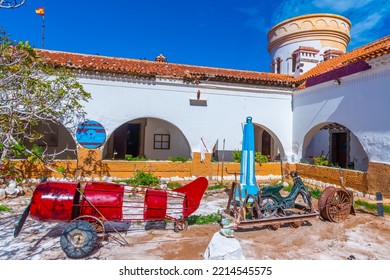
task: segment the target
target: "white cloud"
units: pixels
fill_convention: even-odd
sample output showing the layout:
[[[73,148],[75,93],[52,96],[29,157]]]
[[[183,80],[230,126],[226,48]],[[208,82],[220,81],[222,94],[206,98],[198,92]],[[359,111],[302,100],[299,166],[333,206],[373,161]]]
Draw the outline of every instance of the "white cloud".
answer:
[[[336,12],[343,12],[355,9],[359,9],[366,6],[367,5],[374,1],[375,0],[344,0],[340,1],[330,0],[322,0],[320,1],[312,1],[312,4],[316,7],[321,8],[330,9]]]
[[[353,47],[362,43],[367,43],[365,42],[371,41],[375,38],[377,34],[375,31],[376,30],[382,26],[384,21],[382,15],[378,13],[374,13],[376,14],[372,14],[366,18],[363,19],[352,26],[351,33],[351,47]]]
[[[389,28],[387,28],[385,23],[390,21],[390,7],[389,0],[282,0],[277,8],[275,9],[272,17],[273,25],[289,18],[306,14],[317,13],[333,13],[342,15],[349,19],[352,23],[351,36],[351,47],[356,47],[362,44],[367,43],[373,40],[390,34]]]

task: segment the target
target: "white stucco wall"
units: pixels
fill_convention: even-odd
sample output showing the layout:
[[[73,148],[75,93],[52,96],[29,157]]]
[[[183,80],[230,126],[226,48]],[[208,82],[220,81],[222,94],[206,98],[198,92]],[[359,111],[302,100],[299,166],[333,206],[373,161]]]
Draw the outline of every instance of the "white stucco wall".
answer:
[[[303,154],[303,162],[309,161],[307,162],[312,163],[313,163],[313,157],[318,157],[322,155],[330,157],[328,156],[329,150],[329,134],[328,130],[319,130],[314,136],[311,140]]]
[[[173,157],[182,156],[190,158],[191,156],[191,151],[186,139],[179,129],[164,121],[157,119],[149,119],[146,126],[145,137],[145,157],[153,159],[166,159],[171,156]],[[159,149],[153,149],[154,141],[154,134],[163,132],[167,132],[170,136],[170,142],[176,144],[171,146],[169,150]]]
[[[92,93],[92,99],[84,105],[88,119],[95,120],[101,123],[107,131],[107,138],[120,125],[133,119],[150,117],[167,121],[177,127],[183,134],[187,140],[192,152],[199,152],[202,137],[209,151],[211,152],[217,140],[221,146],[225,138],[225,150],[241,149],[242,133],[242,125],[246,120],[246,116],[251,116],[254,123],[262,125],[272,132],[280,141],[287,156],[291,158],[292,122],[291,91],[253,86],[227,86],[220,84],[202,84],[198,86],[184,84],[183,81],[160,80],[154,81],[140,80],[118,81],[84,77],[79,79],[86,91]],[[190,106],[190,99],[195,99],[199,88],[201,92],[201,99],[207,100],[207,106]]]
[[[331,81],[301,90],[294,94],[293,104],[293,125],[294,129],[293,138],[293,146],[298,158],[302,158],[302,147],[305,135],[320,123],[335,122],[345,126],[356,136],[370,161],[390,163],[390,110],[387,108],[390,101],[390,96],[387,91],[390,87],[390,67],[388,63],[380,66],[375,66],[369,70],[345,77],[341,78],[341,85],[336,85]],[[367,160],[364,155],[356,156],[356,152],[352,156],[362,164]],[[353,144],[355,151],[360,149]]]
[[[272,62],[278,58],[282,58],[281,65],[281,74],[294,74],[294,71],[292,71],[292,63],[293,63],[292,59],[287,59],[292,56],[293,52],[301,46],[307,46],[315,48],[321,51],[315,57],[311,57],[311,59],[315,59],[319,61],[319,62],[323,60],[323,56],[319,56],[326,50],[331,48],[329,47],[322,47],[320,40],[309,40],[301,42],[291,43],[284,45],[277,49],[274,50],[270,53]],[[305,72],[316,66],[316,64],[304,62],[303,71]]]

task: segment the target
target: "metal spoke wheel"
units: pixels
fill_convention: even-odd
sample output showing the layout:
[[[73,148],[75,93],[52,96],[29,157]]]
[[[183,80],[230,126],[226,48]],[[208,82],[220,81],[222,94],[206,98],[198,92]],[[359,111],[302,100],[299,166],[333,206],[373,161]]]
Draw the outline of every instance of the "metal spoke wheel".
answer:
[[[277,207],[277,200],[272,197],[266,197],[261,199],[261,206],[260,210],[263,218],[269,218],[273,216],[277,213],[278,208]]]
[[[187,229],[188,227],[188,223],[185,219],[184,221],[179,221],[174,223],[174,231],[177,232],[177,233]]]
[[[95,227],[90,223],[86,221],[80,220],[76,220],[68,225],[61,236],[60,241],[61,247],[67,256],[71,258],[76,259],[84,258],[90,255],[97,246],[97,233]]]
[[[320,215],[325,219],[334,222],[339,222],[344,221],[348,217],[351,212],[352,204],[352,198],[348,191],[342,188],[338,189],[334,188],[325,192],[321,196],[325,195],[319,201]]]
[[[80,220],[86,221],[93,225],[93,226],[95,229],[98,236],[98,237],[102,237],[102,239],[104,239],[105,233],[105,229],[104,224],[102,220],[94,216],[84,215],[85,216],[80,216],[74,219],[73,221]]]

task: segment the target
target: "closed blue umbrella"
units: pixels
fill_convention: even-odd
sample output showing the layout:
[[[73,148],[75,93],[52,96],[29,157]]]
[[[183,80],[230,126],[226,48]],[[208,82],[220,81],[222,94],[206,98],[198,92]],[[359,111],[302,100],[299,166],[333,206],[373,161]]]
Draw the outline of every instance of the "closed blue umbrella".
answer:
[[[248,194],[255,195],[255,197],[258,193],[258,188],[256,183],[255,172],[255,159],[254,136],[254,126],[252,122],[252,117],[247,117],[244,127],[242,146],[242,150],[240,172],[241,198],[245,199]],[[236,193],[236,197],[239,198],[239,193],[237,188]]]

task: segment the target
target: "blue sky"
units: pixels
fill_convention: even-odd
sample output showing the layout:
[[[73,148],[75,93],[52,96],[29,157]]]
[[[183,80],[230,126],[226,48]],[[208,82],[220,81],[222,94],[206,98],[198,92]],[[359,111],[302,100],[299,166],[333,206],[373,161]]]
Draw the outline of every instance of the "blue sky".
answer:
[[[310,13],[334,13],[342,15],[350,19],[352,23],[350,50],[390,34],[390,15],[390,0],[281,0],[277,1],[261,0],[199,0],[195,1],[175,0],[138,0],[96,1],[76,0],[61,1],[45,0],[28,0],[25,5],[16,9],[0,9],[0,26],[16,41],[28,41],[37,48],[42,48],[42,17],[34,13],[36,8],[45,6],[45,49],[130,58],[152,60],[161,53],[167,58],[168,62],[186,64],[268,72],[270,58],[267,49],[267,33],[270,28],[281,21],[292,17]]]

